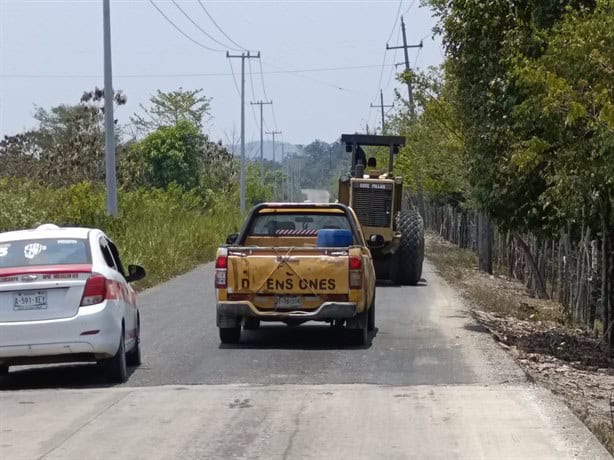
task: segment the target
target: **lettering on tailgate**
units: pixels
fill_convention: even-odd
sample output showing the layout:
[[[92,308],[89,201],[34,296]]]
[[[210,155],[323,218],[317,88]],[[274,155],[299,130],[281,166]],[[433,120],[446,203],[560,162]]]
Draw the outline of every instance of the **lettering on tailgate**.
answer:
[[[274,279],[268,278],[266,281],[266,289],[270,291],[278,290],[285,290],[287,291],[295,289],[295,284],[299,289],[304,290],[310,289],[323,291],[328,290],[336,290],[336,280],[332,278],[320,278],[308,279],[302,278],[298,280],[293,278],[279,279]]]

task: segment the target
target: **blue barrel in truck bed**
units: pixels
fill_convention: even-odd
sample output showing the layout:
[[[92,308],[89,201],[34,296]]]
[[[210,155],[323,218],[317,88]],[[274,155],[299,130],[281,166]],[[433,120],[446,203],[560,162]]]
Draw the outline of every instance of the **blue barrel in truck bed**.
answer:
[[[353,239],[351,230],[341,229],[319,229],[317,236],[317,241],[316,245],[319,247],[345,247],[353,245]]]

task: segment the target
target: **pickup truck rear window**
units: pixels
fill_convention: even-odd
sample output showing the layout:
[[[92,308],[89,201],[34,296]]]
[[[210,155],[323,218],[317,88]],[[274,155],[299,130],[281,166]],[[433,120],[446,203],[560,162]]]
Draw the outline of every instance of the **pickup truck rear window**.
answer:
[[[44,265],[81,264],[87,264],[92,263],[87,240],[70,238],[54,239],[45,238],[47,239],[35,239],[0,242],[0,268],[27,267],[25,266]]]
[[[352,230],[347,217],[343,214],[321,213],[283,213],[267,214],[269,213],[256,216],[253,221],[248,232],[250,236],[290,236],[302,237],[317,236],[317,231],[321,229],[341,229]]]

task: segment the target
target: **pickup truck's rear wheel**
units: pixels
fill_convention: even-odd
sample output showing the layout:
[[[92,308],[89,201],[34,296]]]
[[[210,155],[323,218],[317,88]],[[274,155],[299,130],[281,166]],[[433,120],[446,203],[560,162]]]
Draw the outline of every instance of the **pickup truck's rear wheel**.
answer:
[[[360,326],[359,329],[353,329],[352,332],[354,334],[354,338],[357,345],[363,346],[367,344],[368,342],[369,331],[368,326],[369,326],[368,311],[365,311],[360,314],[361,318],[358,318],[358,322]]]
[[[243,326],[244,330],[254,330],[259,328],[260,326],[260,320],[256,318],[246,318]]]
[[[367,328],[369,332],[373,331],[375,328],[375,295],[371,306],[368,311],[368,328]]]
[[[241,325],[234,327],[225,328],[219,327],[219,333],[220,339],[223,344],[235,344],[239,342],[241,333]]]

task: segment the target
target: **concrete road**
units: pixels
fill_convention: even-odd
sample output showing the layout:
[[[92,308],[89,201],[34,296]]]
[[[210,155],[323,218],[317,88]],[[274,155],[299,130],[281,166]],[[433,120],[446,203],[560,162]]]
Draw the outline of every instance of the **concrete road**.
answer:
[[[82,365],[18,368],[0,382],[5,391],[0,394],[0,459],[165,458],[469,458],[587,458],[611,458],[584,426],[552,395],[527,383],[523,373],[483,330],[470,319],[455,292],[442,281],[427,263],[424,273],[425,282],[416,287],[377,287],[376,330],[368,347],[354,347],[347,336],[327,327],[306,325],[296,328],[273,325],[245,333],[239,346],[220,346],[215,327],[211,264],[145,292],[140,297],[143,328],[143,366],[134,370],[127,385],[107,388],[94,365]]]
[[[306,199],[314,203],[328,203],[330,199],[330,194],[327,190],[315,189],[301,189],[301,191],[306,197]]]

